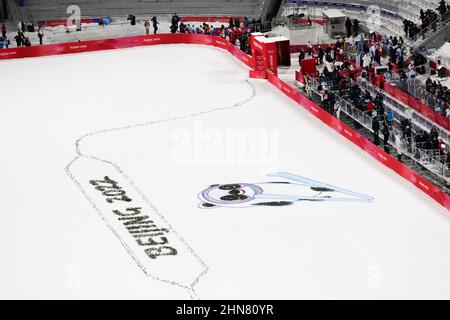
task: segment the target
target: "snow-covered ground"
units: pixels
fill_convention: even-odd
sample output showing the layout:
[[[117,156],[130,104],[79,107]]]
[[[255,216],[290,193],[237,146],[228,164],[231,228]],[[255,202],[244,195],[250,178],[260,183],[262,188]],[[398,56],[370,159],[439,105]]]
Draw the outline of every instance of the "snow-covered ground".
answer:
[[[4,95],[2,101],[2,123],[0,127],[2,214],[0,226],[0,298],[255,298],[450,298],[450,224],[447,211],[319,121],[266,82],[248,79],[248,69],[221,49],[197,46],[167,45],[161,46],[0,62]],[[282,178],[268,177],[266,172],[285,171],[374,197],[371,203],[350,201],[336,202],[299,201],[289,206],[255,206],[251,208],[228,207],[203,209],[198,194],[213,184],[279,182]],[[145,255],[119,218],[138,211],[149,216],[178,254],[154,258]],[[297,187],[284,184],[271,184],[295,194]],[[111,199],[120,194],[125,191],[128,201]],[[171,283],[154,280],[151,275]]]

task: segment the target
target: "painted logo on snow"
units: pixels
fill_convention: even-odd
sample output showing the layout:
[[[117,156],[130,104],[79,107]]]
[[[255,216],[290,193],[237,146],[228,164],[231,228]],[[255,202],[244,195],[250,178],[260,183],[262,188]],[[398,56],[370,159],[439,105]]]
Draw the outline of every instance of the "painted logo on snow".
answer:
[[[283,172],[268,174],[272,177],[282,178],[277,181],[254,183],[215,184],[208,187],[199,194],[200,203],[198,207],[203,208],[230,207],[235,208],[266,206],[288,206],[298,202],[307,201],[319,202],[326,201],[331,201],[340,202],[344,201],[353,202],[362,202],[369,203],[373,201],[373,197],[362,194],[289,173]]]

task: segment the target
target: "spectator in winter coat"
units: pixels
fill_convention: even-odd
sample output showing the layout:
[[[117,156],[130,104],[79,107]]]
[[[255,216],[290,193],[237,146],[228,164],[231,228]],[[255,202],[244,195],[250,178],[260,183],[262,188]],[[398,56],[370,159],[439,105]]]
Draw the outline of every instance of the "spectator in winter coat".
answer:
[[[25,37],[24,44],[25,47],[30,47],[31,45],[31,43],[29,37]]]
[[[372,121],[372,128],[374,132],[374,143],[375,145],[379,145],[379,133],[380,125],[379,121],[378,116],[375,116]]]
[[[328,91],[329,90],[325,90],[322,97],[324,107],[327,112],[331,111],[330,110],[330,95]]]
[[[302,61],[305,59],[305,54],[302,48],[299,55],[299,65],[301,66]]]
[[[237,35],[237,33],[234,28],[231,28],[230,35],[230,42],[234,45],[236,45]]]
[[[363,33],[362,35],[361,33],[360,38],[358,42],[358,53],[364,52],[365,39]]]
[[[345,25],[347,33],[347,38],[349,38],[352,34],[352,22],[348,16],[345,22]]]
[[[369,102],[367,104],[367,110],[370,117],[372,115],[372,111],[375,109],[375,106],[373,102],[369,100]]]
[[[220,36],[224,39],[226,39],[227,35],[227,31],[224,25],[221,25],[220,34]]]
[[[355,36],[357,36],[359,33],[359,23],[358,19],[354,19],[353,22],[353,31]]]
[[[389,129],[387,125],[386,124],[383,128],[382,132],[383,136],[384,151],[388,153],[389,153],[389,146],[388,142],[389,142],[390,133]]]
[[[157,34],[158,27],[159,21],[158,23],[157,19],[155,15],[151,20],[153,24],[154,35],[155,34]]]
[[[338,119],[340,119],[341,106],[339,102],[336,102],[334,106],[334,111],[333,115]]]
[[[323,48],[320,46],[319,45],[318,52],[318,64],[322,64],[323,63],[323,59],[325,54]]]
[[[179,27],[180,33],[186,33],[187,29],[187,26],[183,23],[181,22]]]
[[[150,22],[147,20],[145,20],[144,25],[146,31],[146,35],[149,35],[150,31]]]
[[[230,29],[234,28],[234,19],[232,18],[230,18],[229,23],[229,27]]]
[[[366,53],[363,58],[363,68],[369,68],[371,64],[372,60],[372,59],[369,53]]]
[[[441,15],[444,15],[445,14],[447,10],[447,6],[444,0],[441,0],[439,4],[439,6],[437,10],[438,10]]]
[[[39,27],[38,32],[38,36],[40,45],[43,45],[43,42],[44,32],[42,27]]]
[[[328,55],[327,54],[325,61],[325,69],[330,73],[332,73],[334,70],[334,64],[330,56]]]
[[[0,49],[4,49],[2,48],[8,49],[10,44],[10,40],[6,37],[0,37]]]
[[[16,46],[18,47],[22,47],[23,41],[23,37],[21,32],[19,31],[15,37],[14,38],[16,42]]]
[[[179,16],[175,13],[172,18],[171,28],[169,29],[171,29],[171,33],[176,33],[178,29],[178,24],[180,20]]]
[[[3,39],[4,38],[6,38],[6,32],[7,32],[5,24],[2,24],[1,31]]]
[[[308,40],[307,43],[307,54],[310,56],[312,56],[313,49],[313,45],[311,40]]]

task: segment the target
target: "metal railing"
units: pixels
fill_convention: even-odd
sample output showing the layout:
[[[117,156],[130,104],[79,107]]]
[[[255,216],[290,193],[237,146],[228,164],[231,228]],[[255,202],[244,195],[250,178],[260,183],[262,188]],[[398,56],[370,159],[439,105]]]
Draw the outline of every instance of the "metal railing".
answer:
[[[440,99],[435,95],[427,91],[424,85],[417,79],[402,79],[397,75],[393,74],[392,81],[395,85],[411,95],[421,101],[425,104],[431,109],[437,112],[435,107],[439,106],[441,110],[439,113],[446,117],[446,115],[443,110],[450,109],[450,104]]]
[[[450,183],[450,173],[449,164],[446,162],[447,156],[437,149],[425,149],[423,145],[415,142],[416,135],[412,133],[411,137],[406,137],[398,126],[399,122],[396,119],[397,125],[390,128],[388,141],[397,151],[397,153],[404,154],[444,180]],[[351,103],[339,96],[336,97],[336,102],[340,104],[341,113],[343,112],[363,126],[372,133],[375,131],[372,128],[373,118],[364,111],[357,108]],[[383,134],[381,132],[379,137],[384,138]]]
[[[447,182],[450,182],[450,173],[449,164],[447,161],[447,156],[443,151],[436,149],[427,149],[420,143],[416,143],[416,131],[425,129],[413,124],[411,134],[408,138],[401,129],[401,124],[404,119],[408,118],[407,113],[407,109],[404,105],[402,110],[397,110],[391,105],[384,103],[385,111],[391,111],[394,115],[394,121],[390,125],[388,142],[396,149],[399,154],[404,154],[428,170]],[[369,131],[373,133],[374,131],[372,127],[373,122],[373,118],[368,111],[361,110],[343,96],[334,91],[335,95],[335,106],[339,106],[339,112],[343,112],[348,116],[357,122]],[[316,78],[310,78],[309,88],[315,95],[322,96],[318,89],[319,84],[331,91],[334,87],[329,81],[320,81]],[[380,132],[379,137],[384,138],[383,134]]]

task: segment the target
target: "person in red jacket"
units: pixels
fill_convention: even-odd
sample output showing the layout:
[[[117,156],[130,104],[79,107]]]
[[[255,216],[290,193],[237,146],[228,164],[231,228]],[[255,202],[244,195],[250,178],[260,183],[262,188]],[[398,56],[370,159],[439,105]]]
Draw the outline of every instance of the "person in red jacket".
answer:
[[[236,34],[235,28],[231,28],[230,31],[230,42],[234,45],[236,44],[237,36],[237,32]]]
[[[367,111],[369,111],[369,115],[372,115],[372,111],[376,108],[375,107],[374,103],[370,100],[369,101],[367,104]]]
[[[384,88],[384,72],[381,72],[378,76],[377,83],[379,87],[379,88],[383,90]]]

